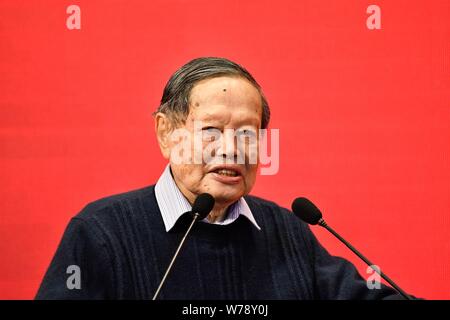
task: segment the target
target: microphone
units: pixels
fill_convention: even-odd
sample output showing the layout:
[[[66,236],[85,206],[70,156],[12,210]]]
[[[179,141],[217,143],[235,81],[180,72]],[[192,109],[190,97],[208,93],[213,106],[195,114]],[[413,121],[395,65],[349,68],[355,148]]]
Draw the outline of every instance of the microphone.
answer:
[[[414,300],[403,290],[392,280],[385,274],[376,268],[372,267],[374,264],[335,231],[331,227],[330,228],[322,217],[321,211],[309,200],[303,197],[299,197],[294,200],[292,204],[292,210],[295,215],[296,216],[305,222],[312,225],[318,225],[325,228],[344,244],[370,267],[376,272],[384,279],[401,295],[408,300]]]
[[[156,300],[157,297],[171,269],[188,235],[196,221],[204,219],[210,213],[214,206],[215,200],[213,196],[208,193],[203,193],[198,196],[195,200],[190,213],[193,217],[193,219],[190,225],[180,243],[166,271],[152,299],[152,300]]]

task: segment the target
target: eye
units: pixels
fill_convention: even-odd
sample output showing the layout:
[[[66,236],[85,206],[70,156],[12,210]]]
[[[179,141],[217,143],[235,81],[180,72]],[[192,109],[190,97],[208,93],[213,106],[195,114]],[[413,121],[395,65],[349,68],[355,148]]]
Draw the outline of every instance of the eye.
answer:
[[[217,128],[210,126],[202,128],[202,134],[203,140],[208,141],[214,141],[220,137],[221,131]]]
[[[242,129],[237,131],[237,137],[242,138],[252,138],[256,137],[256,131],[253,129]]]
[[[205,133],[209,134],[216,133],[220,133],[220,130],[217,128],[215,127],[210,126],[202,128],[202,131]]]

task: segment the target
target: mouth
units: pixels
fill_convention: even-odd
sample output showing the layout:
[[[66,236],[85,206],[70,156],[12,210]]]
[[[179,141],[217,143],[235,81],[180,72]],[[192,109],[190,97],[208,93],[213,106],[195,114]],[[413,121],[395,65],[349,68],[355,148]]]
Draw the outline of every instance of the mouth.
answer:
[[[227,167],[222,166],[214,168],[210,171],[216,180],[222,183],[227,184],[235,184],[240,183],[243,178],[241,169],[237,167]]]
[[[240,175],[240,173],[235,170],[231,169],[218,169],[213,171],[211,171],[222,176],[232,177],[236,177]]]

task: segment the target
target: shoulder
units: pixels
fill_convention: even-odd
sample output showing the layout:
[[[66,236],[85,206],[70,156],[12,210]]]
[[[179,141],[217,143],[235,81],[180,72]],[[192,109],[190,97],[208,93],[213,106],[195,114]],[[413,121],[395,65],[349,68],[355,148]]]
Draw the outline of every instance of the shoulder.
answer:
[[[257,214],[262,211],[267,214],[271,214],[276,215],[282,218],[295,218],[291,211],[283,207],[272,201],[268,200],[252,195],[248,195],[244,197],[246,201],[252,210]]]
[[[308,225],[297,217],[289,210],[272,201],[253,196],[246,196],[245,198],[252,212],[264,235],[269,238],[271,243],[277,243],[281,246],[278,248],[284,248],[291,245],[297,253],[303,255],[304,259],[311,259],[316,246],[315,237]]]
[[[275,225],[290,229],[294,228],[298,228],[302,229],[307,228],[306,224],[295,216],[291,211],[283,207],[272,201],[261,198],[256,196],[251,196],[249,195],[244,197],[257,221],[267,225],[270,227]]]
[[[152,201],[154,198],[154,185],[151,185],[137,189],[104,197],[88,203],[73,219],[80,220],[90,224],[96,221],[98,222],[108,220],[114,218],[114,215],[126,213],[134,214],[136,211],[142,211],[142,207],[147,207],[152,205]],[[139,208],[139,210],[134,209]]]

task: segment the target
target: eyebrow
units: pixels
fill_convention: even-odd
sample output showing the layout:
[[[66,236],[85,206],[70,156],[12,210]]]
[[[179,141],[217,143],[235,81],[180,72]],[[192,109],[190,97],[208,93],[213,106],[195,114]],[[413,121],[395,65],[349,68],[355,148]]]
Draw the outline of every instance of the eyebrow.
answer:
[[[256,117],[250,117],[246,119],[238,119],[235,123],[240,126],[244,125],[248,125],[257,127],[257,128],[261,125],[261,120]],[[205,116],[204,118],[200,119],[195,119],[203,122],[218,123],[222,123],[222,118],[219,116]]]

